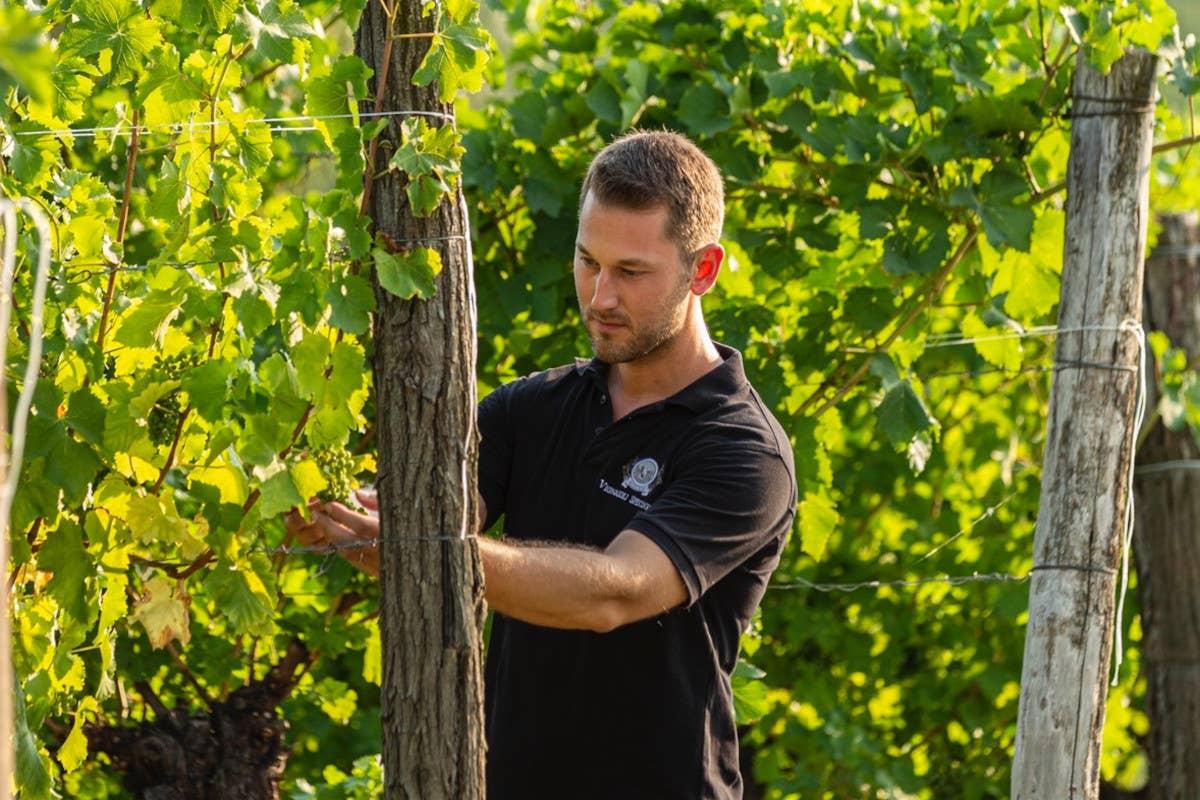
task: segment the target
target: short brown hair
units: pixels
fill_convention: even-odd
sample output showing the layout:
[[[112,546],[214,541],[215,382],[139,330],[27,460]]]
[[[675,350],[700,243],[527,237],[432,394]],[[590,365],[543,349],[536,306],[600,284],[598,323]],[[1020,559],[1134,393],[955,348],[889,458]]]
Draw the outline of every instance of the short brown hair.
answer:
[[[721,235],[724,213],[723,181],[719,170],[710,158],[685,136],[674,132],[634,130],[618,138],[603,149],[592,161],[582,186],[580,197],[580,207],[590,191],[600,203],[637,210],[662,207],[668,211],[666,236],[678,245],[685,266],[695,252],[705,245],[717,242]]]

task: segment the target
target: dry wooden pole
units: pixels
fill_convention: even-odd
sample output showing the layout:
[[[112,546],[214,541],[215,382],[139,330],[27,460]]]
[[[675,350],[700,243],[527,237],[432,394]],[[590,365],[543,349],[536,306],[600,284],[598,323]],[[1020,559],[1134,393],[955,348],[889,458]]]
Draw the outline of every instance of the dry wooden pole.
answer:
[[[484,615],[481,568],[475,539],[477,520],[476,482],[475,307],[465,201],[459,193],[426,218],[415,218],[406,199],[404,176],[386,167],[399,137],[400,118],[393,117],[367,173],[375,175],[366,209],[378,230],[407,248],[424,243],[440,251],[443,265],[432,300],[403,300],[376,286],[378,306],[374,327],[376,389],[380,456],[378,485],[383,543],[381,555],[381,625],[384,665],[381,697],[385,796],[389,800],[471,800],[484,797],[484,744],[481,635]],[[412,77],[429,45],[429,37],[409,35],[433,31],[433,17],[422,16],[420,0],[393,0],[391,22],[385,4],[371,0],[364,11],[357,34],[356,52],[374,69],[378,107],[385,111],[423,110],[447,116],[427,118],[431,125],[453,125],[453,106],[437,102],[435,88],[414,87]]]
[[[1139,450],[1136,489],[1137,524],[1134,553],[1136,559],[1143,632],[1143,658],[1149,718],[1150,800],[1191,800],[1200,797],[1200,760],[1195,757],[1200,735],[1200,583],[1200,541],[1195,534],[1200,525],[1200,447],[1186,425],[1174,431],[1161,421],[1150,428]],[[1147,264],[1145,321],[1148,329],[1165,332],[1173,345],[1185,352],[1191,365],[1200,357],[1200,230],[1196,212],[1161,216],[1162,231]]]
[[[0,800],[11,800],[15,783],[15,757],[14,744],[15,728],[14,711],[15,693],[12,652],[12,592],[5,595],[0,614]],[[7,390],[7,352],[0,356],[0,509],[0,575],[8,575],[10,559],[10,497],[6,497],[10,471]],[[15,210],[6,204],[0,210],[5,222],[0,228],[0,254],[0,274],[11,275],[15,270],[16,242],[16,223]],[[0,294],[0,314],[6,323],[0,334],[8,338],[8,319],[11,312],[11,301],[6,291]]]
[[[1156,59],[1143,51],[1130,51],[1103,76],[1079,61],[1074,83],[1072,131],[1067,180],[1066,227],[1054,379],[1051,391],[1040,504],[1034,543],[1034,558],[1011,789],[1013,800],[1095,800],[1099,791],[1101,738],[1114,617],[1114,599],[1133,457],[1131,442],[1134,403],[1139,382],[1136,337],[1116,327],[1141,317],[1143,254],[1146,238]]]

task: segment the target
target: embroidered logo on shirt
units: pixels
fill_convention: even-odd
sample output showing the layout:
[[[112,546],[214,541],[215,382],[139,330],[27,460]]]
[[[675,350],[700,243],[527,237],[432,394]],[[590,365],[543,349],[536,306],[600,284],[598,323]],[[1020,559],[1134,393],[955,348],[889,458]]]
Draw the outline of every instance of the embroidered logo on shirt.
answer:
[[[632,461],[624,466],[622,486],[637,492],[646,497],[662,480],[660,465],[653,458],[640,458]]]

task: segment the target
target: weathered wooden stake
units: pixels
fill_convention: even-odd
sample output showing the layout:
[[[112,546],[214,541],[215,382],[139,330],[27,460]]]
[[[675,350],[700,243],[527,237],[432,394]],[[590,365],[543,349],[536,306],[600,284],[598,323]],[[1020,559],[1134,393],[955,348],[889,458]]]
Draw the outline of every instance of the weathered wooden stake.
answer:
[[[403,301],[376,285],[378,305],[374,327],[374,365],[380,453],[378,482],[383,543],[381,555],[381,625],[384,665],[381,698],[386,799],[471,800],[484,797],[484,744],[481,635],[484,615],[481,569],[476,542],[477,512],[476,490],[475,307],[466,205],[460,192],[425,219],[414,216],[406,199],[404,176],[386,167],[399,138],[400,118],[392,117],[369,172],[375,175],[367,208],[376,230],[392,237],[402,248],[424,244],[440,251],[443,264],[433,299]],[[390,22],[383,3],[370,0],[363,13],[356,36],[356,52],[375,70],[374,88],[383,110],[424,110],[449,116],[426,118],[431,126],[453,124],[453,105],[438,103],[435,89],[413,86],[413,75],[429,45],[435,18],[423,15],[420,0],[391,0],[395,18]]]
[[[1101,737],[1114,618],[1114,599],[1133,457],[1130,441],[1138,379],[1136,337],[1116,329],[1123,321],[1141,319],[1143,254],[1146,239],[1156,60],[1152,54],[1131,50],[1103,76],[1079,60],[1073,89],[1071,146],[1068,164],[1065,245],[1057,339],[1034,557],[1011,790],[1013,800],[1095,800],[1099,790]]]
[[[1160,420],[1149,429],[1139,451],[1136,490],[1137,524],[1134,553],[1136,560],[1143,629],[1143,659],[1150,729],[1149,738],[1150,783],[1148,800],[1189,800],[1200,797],[1200,762],[1196,749],[1200,739],[1200,562],[1200,480],[1200,448],[1188,426],[1172,431]],[[1161,216],[1162,232],[1147,264],[1145,317],[1148,330],[1165,332],[1174,347],[1183,349],[1192,365],[1200,355],[1200,230],[1196,212]]]

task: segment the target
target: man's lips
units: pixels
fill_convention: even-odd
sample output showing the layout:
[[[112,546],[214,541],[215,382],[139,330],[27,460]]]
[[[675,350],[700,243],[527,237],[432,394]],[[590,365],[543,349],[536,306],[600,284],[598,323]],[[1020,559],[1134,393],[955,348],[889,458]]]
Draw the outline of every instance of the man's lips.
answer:
[[[606,319],[593,315],[588,318],[603,332],[614,332],[626,326],[626,324],[623,320],[610,318]]]

